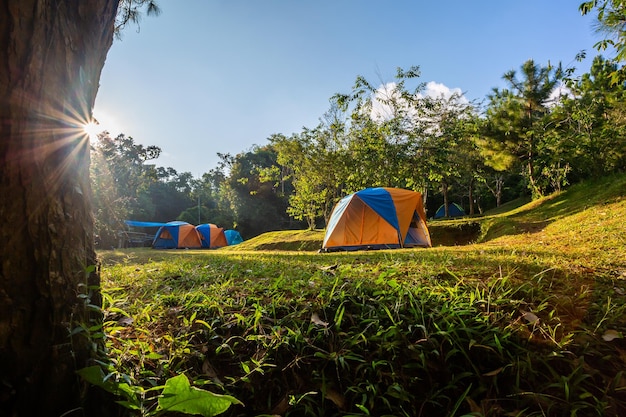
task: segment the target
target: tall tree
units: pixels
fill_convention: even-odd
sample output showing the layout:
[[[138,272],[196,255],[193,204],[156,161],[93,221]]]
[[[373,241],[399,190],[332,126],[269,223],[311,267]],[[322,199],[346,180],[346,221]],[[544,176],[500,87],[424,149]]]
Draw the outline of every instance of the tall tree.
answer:
[[[264,173],[266,169],[276,165],[277,154],[270,144],[262,147],[256,146],[250,151],[241,153],[233,157],[229,169],[230,174],[227,182],[230,207],[233,213],[235,225],[245,239],[252,237],[265,232],[288,227],[290,220],[286,214],[287,204],[286,198],[280,193],[279,188],[275,182],[270,180]]]
[[[560,153],[567,153],[566,157],[573,170],[573,177],[577,180],[606,175],[613,172],[626,169],[626,84],[612,84],[612,74],[617,70],[617,64],[598,55],[593,61],[590,71],[567,85],[573,95],[563,99],[562,105],[555,108],[554,117],[559,127]]]
[[[333,98],[342,111],[350,112],[351,120],[348,128],[346,145],[347,151],[347,159],[354,162],[345,180],[347,192],[354,192],[365,187],[378,186],[392,186],[406,188],[419,188],[425,184],[423,172],[414,170],[420,165],[414,163],[415,157],[423,143],[425,133],[432,125],[426,117],[429,105],[428,100],[424,100],[421,94],[425,84],[419,83],[411,90],[406,84],[420,77],[419,67],[414,66],[405,71],[398,67],[394,81],[377,87],[362,77],[358,77],[350,94],[336,94]]]
[[[221,160],[217,167],[212,169],[208,172],[203,174],[201,178],[193,181],[192,199],[198,204],[194,207],[191,207],[181,213],[178,219],[194,224],[209,223],[213,223],[225,228],[233,228],[234,219],[225,190],[227,189],[226,183],[227,177],[225,172],[226,164],[224,160]]]
[[[464,178],[474,178],[474,168],[472,158],[473,144],[470,126],[474,116],[474,108],[458,94],[454,94],[447,98],[443,96],[426,98],[428,111],[424,119],[428,121],[430,126],[424,133],[424,140],[419,148],[420,164],[424,165],[426,175],[429,180],[437,184],[442,195],[446,218],[448,216],[449,192],[457,185],[463,185],[463,187],[472,187],[471,181],[465,184]]]
[[[518,159],[524,165],[524,173],[534,196],[542,196],[544,191],[538,181],[537,163],[538,155],[547,124],[546,117],[549,113],[549,102],[552,94],[562,74],[560,69],[549,66],[545,67],[538,65],[532,60],[528,60],[521,67],[521,79],[513,69],[503,75],[503,79],[509,84],[509,88],[501,90],[495,89],[489,97],[490,102],[487,110],[488,128],[485,133],[493,144],[492,148],[499,148]]]
[[[88,266],[96,264],[89,178],[89,140],[82,127],[90,121],[103,65],[113,39],[118,0],[5,0],[0,7],[0,169],[0,217],[3,223],[0,229],[0,339],[0,368],[3,374],[0,389],[0,409],[4,415],[18,416],[37,415],[61,415],[84,406],[81,384],[74,371],[86,365],[93,354],[92,342],[73,330],[102,321],[89,305],[98,304],[97,293],[89,301],[89,291],[99,286],[99,278]],[[95,408],[85,414],[96,415],[102,410]]]
[[[341,192],[340,184],[345,168],[340,159],[342,152],[340,140],[343,125],[339,123],[322,124],[313,129],[305,129],[299,134],[295,134],[288,138],[281,135],[274,135],[269,139],[277,154],[277,161],[281,167],[286,166],[290,169],[292,184],[294,191],[289,198],[288,214],[298,220],[306,220],[309,229],[314,229],[318,224],[320,219],[326,220],[330,217],[330,213]]]
[[[179,218],[182,212],[192,207],[197,208],[196,200],[193,199],[191,195],[193,184],[193,175],[189,172],[178,173],[174,168],[164,168],[160,167],[156,169],[156,179],[153,181],[146,182],[147,187],[141,191],[139,201],[149,201],[148,205],[154,207],[154,209],[149,218],[142,219],[163,222],[171,221]],[[196,215],[195,218],[191,223],[197,223],[198,219]],[[135,218],[141,219],[142,218],[135,216]]]
[[[92,148],[91,179],[94,200],[93,204],[95,217],[95,232],[102,247],[109,248],[117,243],[117,233],[126,228],[123,220],[154,220],[155,206],[151,197],[146,195],[151,185],[157,181],[158,171],[154,166],[145,163],[159,157],[161,150],[158,146],[144,146],[136,143],[132,137],[120,134],[113,139],[106,131],[98,135],[98,139]]]

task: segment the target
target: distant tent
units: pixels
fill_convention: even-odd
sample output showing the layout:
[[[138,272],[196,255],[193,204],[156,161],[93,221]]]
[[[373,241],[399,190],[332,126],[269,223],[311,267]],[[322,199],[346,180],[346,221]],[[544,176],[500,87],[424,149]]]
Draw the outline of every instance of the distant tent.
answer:
[[[426,220],[421,193],[413,191],[395,188],[368,188],[347,196],[342,199],[335,205],[329,221],[322,246],[323,250],[347,250],[393,248],[422,246],[427,247],[431,246],[430,236],[426,224]]]
[[[454,217],[465,216],[466,214],[462,207],[455,203],[448,204],[448,217]],[[435,219],[441,218],[445,218],[445,205],[441,205],[436,212],[434,216]]]
[[[207,223],[196,226],[196,230],[198,231],[201,241],[202,248],[216,248],[223,247],[228,245],[227,240],[224,233],[224,229],[219,227],[214,224]]]
[[[243,242],[243,239],[241,235],[238,231],[234,230],[225,230],[224,232],[228,245],[235,245]]]
[[[180,221],[173,221],[167,223],[159,228],[153,241],[152,247],[156,249],[193,248],[193,249],[202,247],[200,236],[198,232],[194,226],[188,223]]]

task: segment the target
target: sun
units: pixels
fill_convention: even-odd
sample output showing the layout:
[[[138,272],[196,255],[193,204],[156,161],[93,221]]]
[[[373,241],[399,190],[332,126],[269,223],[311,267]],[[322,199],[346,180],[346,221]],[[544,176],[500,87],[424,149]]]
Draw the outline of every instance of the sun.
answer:
[[[102,131],[101,127],[100,127],[98,122],[94,120],[87,123],[83,125],[83,130],[89,137],[91,141],[93,141],[97,139],[99,133],[103,132]]]

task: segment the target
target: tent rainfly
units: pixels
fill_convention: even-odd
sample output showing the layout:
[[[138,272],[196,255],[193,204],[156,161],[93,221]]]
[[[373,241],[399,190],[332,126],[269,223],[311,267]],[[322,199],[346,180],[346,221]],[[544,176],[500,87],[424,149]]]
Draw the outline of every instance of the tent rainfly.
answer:
[[[403,189],[383,187],[385,188],[368,188],[349,195],[340,200],[335,206],[330,218],[321,250],[331,251],[336,250],[381,249],[385,248],[420,247],[432,247],[431,240],[426,224],[426,218],[421,193]]]

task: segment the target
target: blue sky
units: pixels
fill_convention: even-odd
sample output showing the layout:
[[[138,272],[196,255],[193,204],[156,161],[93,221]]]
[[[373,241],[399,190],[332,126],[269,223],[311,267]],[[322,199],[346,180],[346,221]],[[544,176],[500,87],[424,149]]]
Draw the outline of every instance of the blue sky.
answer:
[[[163,13],[157,17],[143,17],[139,27],[129,27],[112,46],[103,69],[94,114],[103,129],[132,136],[138,144],[160,146],[162,154],[155,164],[199,176],[218,165],[217,152],[236,154],[265,143],[274,132],[289,135],[317,125],[334,93],[348,93],[358,74],[375,83],[391,82],[397,67],[421,66],[421,82],[436,82],[450,89],[461,89],[469,100],[483,101],[492,89],[506,87],[501,78],[506,71],[517,69],[529,58],[542,65],[559,62],[578,67],[578,73],[587,70],[596,51],[592,47],[599,40],[593,29],[593,16],[580,16],[578,9],[579,0],[479,0],[420,1],[416,0],[158,0]],[[587,50],[587,58],[582,64],[573,61],[580,50]]]

